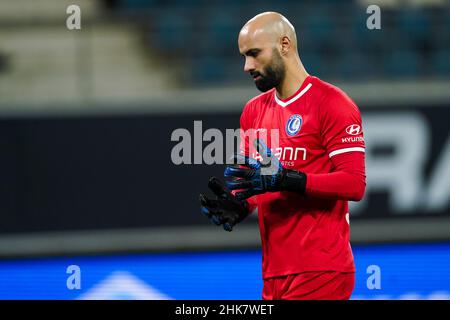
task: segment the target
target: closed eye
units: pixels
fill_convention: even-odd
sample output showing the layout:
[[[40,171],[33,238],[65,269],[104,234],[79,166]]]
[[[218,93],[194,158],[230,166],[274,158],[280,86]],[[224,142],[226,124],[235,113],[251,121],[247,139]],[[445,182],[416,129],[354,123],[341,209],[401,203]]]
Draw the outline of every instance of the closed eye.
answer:
[[[255,57],[262,51],[259,49],[251,49],[245,52],[245,56]]]

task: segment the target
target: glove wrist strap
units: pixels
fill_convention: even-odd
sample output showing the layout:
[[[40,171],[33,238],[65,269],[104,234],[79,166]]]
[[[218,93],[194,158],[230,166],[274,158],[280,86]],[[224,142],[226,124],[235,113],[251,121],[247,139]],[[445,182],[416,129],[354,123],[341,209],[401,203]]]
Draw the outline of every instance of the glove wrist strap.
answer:
[[[285,172],[281,181],[280,186],[280,190],[285,191],[290,191],[295,192],[301,194],[305,194],[306,188],[306,174],[297,171],[291,170],[285,170]]]

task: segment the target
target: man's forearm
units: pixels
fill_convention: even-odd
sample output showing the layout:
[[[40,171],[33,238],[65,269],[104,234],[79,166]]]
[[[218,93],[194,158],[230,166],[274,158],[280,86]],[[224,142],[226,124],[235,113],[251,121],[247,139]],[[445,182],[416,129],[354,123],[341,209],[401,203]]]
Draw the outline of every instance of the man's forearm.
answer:
[[[307,174],[306,195],[308,196],[332,199],[336,199],[356,201],[360,201],[363,197],[365,192],[366,182],[364,159],[364,153],[358,152],[340,155],[333,159],[333,164],[335,167],[334,172],[329,173]]]
[[[320,174],[311,174],[307,175],[306,195],[308,196],[321,198],[345,200],[355,201],[359,201],[363,198],[366,186],[364,176],[352,173],[342,172],[332,172],[334,173]]]

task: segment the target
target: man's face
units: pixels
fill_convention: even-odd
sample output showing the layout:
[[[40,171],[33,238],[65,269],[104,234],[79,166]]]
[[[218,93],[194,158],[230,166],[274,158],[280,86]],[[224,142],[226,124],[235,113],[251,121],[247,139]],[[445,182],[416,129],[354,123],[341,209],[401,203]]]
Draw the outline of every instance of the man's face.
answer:
[[[260,91],[265,92],[279,85],[283,81],[286,71],[284,61],[276,48],[270,45],[270,42],[261,35],[252,37],[244,31],[239,35],[239,48],[240,52],[245,58],[245,62],[244,71],[249,73],[252,77],[256,86]]]

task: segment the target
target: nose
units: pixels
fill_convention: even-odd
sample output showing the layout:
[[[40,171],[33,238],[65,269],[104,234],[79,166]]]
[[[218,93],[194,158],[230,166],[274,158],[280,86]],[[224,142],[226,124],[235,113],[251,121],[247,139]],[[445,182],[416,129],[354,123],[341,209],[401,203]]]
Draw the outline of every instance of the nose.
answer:
[[[249,57],[247,57],[245,61],[244,70],[246,72],[250,72],[255,70],[255,67],[254,60]]]

